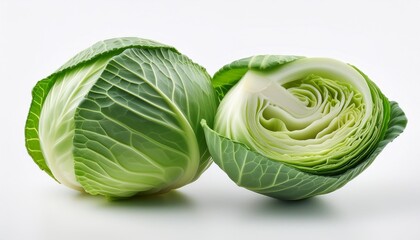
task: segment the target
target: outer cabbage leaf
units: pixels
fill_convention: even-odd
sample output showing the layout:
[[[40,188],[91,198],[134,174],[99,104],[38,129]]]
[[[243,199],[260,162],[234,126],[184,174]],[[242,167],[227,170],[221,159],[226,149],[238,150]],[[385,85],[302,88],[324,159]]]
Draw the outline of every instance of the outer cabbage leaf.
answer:
[[[182,186],[194,180],[206,169],[210,162],[203,131],[198,122],[203,118],[213,120],[216,104],[215,96],[209,84],[209,77],[203,73],[203,69],[184,56],[167,49],[129,49],[110,60],[103,73],[76,111],[75,120],[76,127],[74,142],[75,169],[77,179],[88,193],[94,194],[130,196],[136,193],[147,194],[164,191]]]

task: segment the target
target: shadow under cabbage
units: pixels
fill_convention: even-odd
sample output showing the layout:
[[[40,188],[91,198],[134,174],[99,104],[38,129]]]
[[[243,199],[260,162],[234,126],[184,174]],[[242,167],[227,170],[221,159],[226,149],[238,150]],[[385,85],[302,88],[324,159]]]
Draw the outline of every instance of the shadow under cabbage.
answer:
[[[307,219],[330,219],[338,216],[338,212],[326,201],[320,197],[313,197],[308,199],[293,201],[288,201],[271,198],[264,199],[263,201],[257,203],[252,214],[258,216],[266,217],[285,218],[289,220],[294,219],[298,220]]]
[[[77,195],[77,198],[92,201],[98,201],[101,206],[109,208],[133,208],[164,209],[166,210],[171,209],[188,208],[193,205],[192,201],[183,193],[177,190],[173,190],[166,193],[144,196],[135,196],[128,198],[106,198],[102,196],[92,196],[87,194],[81,193]]]

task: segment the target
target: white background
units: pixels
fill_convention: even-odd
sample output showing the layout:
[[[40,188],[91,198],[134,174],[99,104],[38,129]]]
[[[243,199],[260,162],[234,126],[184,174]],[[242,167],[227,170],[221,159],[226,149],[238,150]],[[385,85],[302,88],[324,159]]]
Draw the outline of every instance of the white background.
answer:
[[[420,94],[420,1],[264,1],[158,1],[122,0],[80,1],[34,0],[30,1],[0,0],[0,110],[1,114],[0,157],[0,239],[251,239],[420,239],[420,161],[419,156]],[[112,203],[101,197],[93,197],[75,192],[55,182],[38,168],[26,152],[24,145],[24,124],[31,100],[30,91],[37,81],[48,75],[75,54],[99,40],[120,36],[135,36],[152,39],[171,45],[205,67],[212,74],[223,65],[237,59],[257,54],[288,54],[336,58],[354,64],[370,76],[390,99],[398,101],[410,120],[406,131],[383,151],[370,168],[343,188],[330,194],[299,202],[282,202],[236,187],[215,164],[194,183],[163,196]]]

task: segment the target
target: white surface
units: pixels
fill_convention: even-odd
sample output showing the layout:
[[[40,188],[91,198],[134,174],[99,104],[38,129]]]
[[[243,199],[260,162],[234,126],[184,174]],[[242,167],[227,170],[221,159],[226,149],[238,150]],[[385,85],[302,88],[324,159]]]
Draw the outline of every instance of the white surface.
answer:
[[[0,168],[0,239],[231,239],[420,239],[420,162],[419,155],[420,57],[420,1],[328,1],[214,1],[203,3],[196,1],[140,1],[136,0],[68,1],[32,1],[0,0],[0,26],[1,130],[0,144],[2,164]],[[333,193],[306,201],[292,203],[280,202],[236,187],[215,164],[197,181],[175,192],[155,198],[137,199],[121,202],[110,202],[102,198],[83,195],[56,183],[34,164],[24,148],[24,124],[31,99],[30,92],[37,81],[51,73],[76,53],[99,40],[120,36],[135,36],[148,38],[172,45],[206,68],[211,75],[221,66],[236,59],[257,54],[289,54],[335,58],[354,64],[370,76],[390,99],[398,101],[409,117],[409,125],[404,134],[387,147],[369,169],[343,188]]]

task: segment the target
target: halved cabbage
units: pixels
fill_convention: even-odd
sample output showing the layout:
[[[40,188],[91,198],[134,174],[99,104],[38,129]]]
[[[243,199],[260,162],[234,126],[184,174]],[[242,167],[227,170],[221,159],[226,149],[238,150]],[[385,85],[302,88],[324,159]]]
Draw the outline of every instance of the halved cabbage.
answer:
[[[390,102],[370,79],[355,67],[336,60],[324,58],[307,58],[295,56],[279,56],[267,55],[242,59],[225,66],[214,75],[213,84],[221,100],[216,116],[213,130],[202,121],[211,155],[215,161],[238,185],[259,193],[281,199],[302,199],[336,190],[362,172],[375,158],[383,148],[404,130],[407,120],[403,112],[395,102]]]

